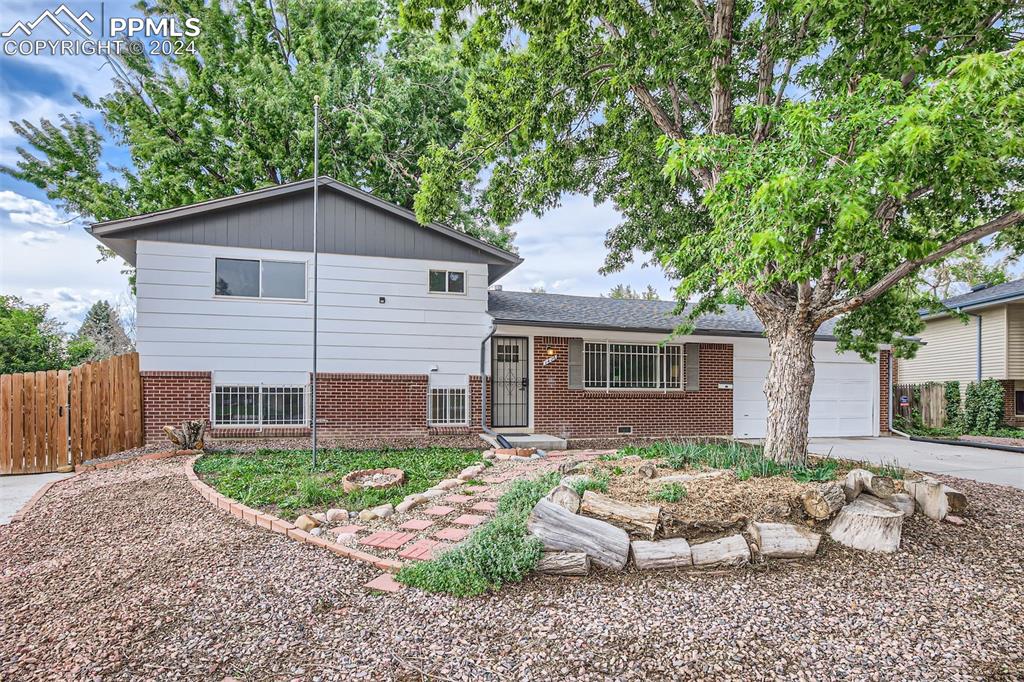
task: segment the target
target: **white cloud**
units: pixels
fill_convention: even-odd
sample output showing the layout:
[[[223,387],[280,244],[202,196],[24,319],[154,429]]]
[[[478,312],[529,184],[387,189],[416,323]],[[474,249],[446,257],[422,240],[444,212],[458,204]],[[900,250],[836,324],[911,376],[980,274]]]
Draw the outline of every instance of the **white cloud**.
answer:
[[[54,243],[65,238],[62,234],[53,230],[45,230],[37,232],[23,232],[17,238],[19,243],[28,246],[39,246]]]
[[[49,203],[27,197],[16,192],[4,189],[0,194],[0,212],[6,212],[9,223],[15,226],[36,226],[50,228],[66,228],[75,222],[75,218],[68,216]]]
[[[653,285],[663,299],[672,299],[673,287],[660,269],[634,263],[620,272],[605,276],[598,273],[607,253],[604,243],[606,232],[620,221],[620,216],[609,202],[595,206],[591,198],[583,195],[567,195],[559,207],[546,212],[542,217],[527,216],[511,228],[517,232],[516,243],[524,262],[499,282],[505,289],[527,291],[534,287],[542,286],[550,293],[596,296],[606,293],[617,284],[628,284],[638,290],[646,289],[648,284]],[[642,254],[636,259],[641,262],[646,259]]]

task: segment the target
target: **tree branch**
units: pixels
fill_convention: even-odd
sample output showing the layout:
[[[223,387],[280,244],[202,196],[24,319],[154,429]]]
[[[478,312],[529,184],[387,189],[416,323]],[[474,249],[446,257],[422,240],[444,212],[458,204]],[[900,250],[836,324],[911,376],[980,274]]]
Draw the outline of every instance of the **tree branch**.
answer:
[[[987,236],[1017,225],[1024,222],[1024,212],[1014,210],[970,230],[949,241],[925,257],[904,262],[884,276],[861,294],[826,307],[821,310],[815,321],[819,325],[829,319],[856,309],[878,298],[906,277],[922,267],[938,261],[953,253],[964,246],[975,242]]]
[[[711,62],[712,77],[711,86],[711,107],[710,134],[728,134],[732,131],[733,112],[732,89],[731,77],[728,73],[732,63],[735,0],[718,0],[712,22],[712,44],[713,54]]]

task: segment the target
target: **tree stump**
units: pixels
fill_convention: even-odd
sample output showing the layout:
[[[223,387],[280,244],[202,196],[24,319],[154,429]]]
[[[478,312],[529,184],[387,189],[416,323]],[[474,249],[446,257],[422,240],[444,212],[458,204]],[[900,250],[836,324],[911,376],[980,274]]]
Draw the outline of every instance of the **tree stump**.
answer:
[[[914,514],[915,508],[915,501],[908,493],[897,493],[890,497],[886,502],[903,512],[905,518],[909,518]]]
[[[566,509],[575,515],[580,512],[581,499],[575,490],[565,485],[558,485],[549,492],[546,499]]]
[[[801,494],[799,499],[807,516],[818,521],[828,520],[846,503],[846,496],[842,487],[835,483],[823,483]]]
[[[915,501],[925,515],[934,520],[941,520],[952,512],[961,512],[967,508],[967,500],[965,494],[929,477],[924,477],[920,479],[904,481],[904,488]]]
[[[635,505],[616,500],[591,490],[584,491],[580,508],[580,514],[603,520],[649,540],[653,539],[659,522],[661,509],[657,506],[651,505]]]
[[[170,426],[163,427],[164,432],[172,443],[182,450],[202,450],[204,446],[203,438],[205,433],[206,425],[206,420],[192,420],[183,422],[180,429],[176,429]]]
[[[685,539],[678,538],[658,541],[656,542],[639,540],[632,542],[631,547],[634,562],[637,568],[643,570],[654,569],[692,567],[692,559],[690,545]]]
[[[544,552],[536,567],[536,571],[543,574],[569,576],[587,576],[590,568],[590,559],[586,553],[580,552]]]
[[[821,535],[802,527],[784,523],[763,523],[755,522],[750,524],[748,529],[754,541],[758,546],[761,555],[767,558],[806,558],[815,556],[821,539]]]
[[[900,543],[903,518],[903,512],[884,501],[868,496],[860,496],[851,503],[843,507],[828,528],[829,535],[839,543],[849,547],[866,551],[889,553],[897,551]]]
[[[895,492],[895,486],[892,479],[888,477],[876,475],[864,469],[853,469],[848,473],[844,486],[847,502],[852,501],[865,490],[880,499],[890,498]]]
[[[580,552],[587,554],[596,566],[620,571],[627,562],[629,550],[629,537],[625,531],[604,521],[575,514],[548,500],[542,498],[534,508],[527,522],[528,531],[538,537],[546,550]]]
[[[694,566],[702,568],[727,567],[742,566],[750,561],[750,551],[746,541],[742,535],[733,535],[724,538],[691,546],[691,554]]]

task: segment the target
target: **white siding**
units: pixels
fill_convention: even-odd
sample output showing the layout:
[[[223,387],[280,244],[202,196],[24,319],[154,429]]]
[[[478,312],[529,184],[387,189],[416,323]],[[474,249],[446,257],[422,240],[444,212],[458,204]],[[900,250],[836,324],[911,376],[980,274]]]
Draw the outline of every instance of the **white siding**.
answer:
[[[215,383],[305,384],[311,365],[312,317],[312,255],[308,253],[142,241],[138,243],[138,299],[137,342],[142,370],[213,371]],[[330,372],[431,374],[431,385],[465,386],[468,375],[479,372],[479,344],[491,325],[487,307],[487,265],[331,254],[320,254],[318,371]],[[215,257],[278,259],[307,262],[308,300],[292,302],[214,297],[213,290]],[[441,295],[428,293],[427,280],[429,268],[466,271],[466,295]]]
[[[923,383],[931,381],[942,382],[952,380],[960,381],[963,386],[977,379],[977,318],[971,317],[966,325],[953,316],[929,320],[920,337],[924,342],[913,359],[898,359],[898,383]],[[977,312],[982,316],[982,370],[983,378],[1007,379],[1007,315],[1006,306],[998,306]]]

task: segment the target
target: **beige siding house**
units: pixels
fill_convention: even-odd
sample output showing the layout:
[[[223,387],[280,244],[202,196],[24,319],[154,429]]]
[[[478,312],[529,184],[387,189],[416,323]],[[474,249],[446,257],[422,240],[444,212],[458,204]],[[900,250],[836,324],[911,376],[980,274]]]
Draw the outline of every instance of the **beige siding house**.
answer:
[[[943,301],[951,313],[926,316],[926,329],[919,335],[923,343],[914,359],[901,359],[897,361],[896,382],[915,384],[929,382],[960,381],[962,386],[979,379],[997,379],[1003,383],[1005,390],[1006,422],[1024,426],[1024,278],[1006,284],[976,289],[967,294]],[[963,312],[970,317],[966,323],[951,312]]]

